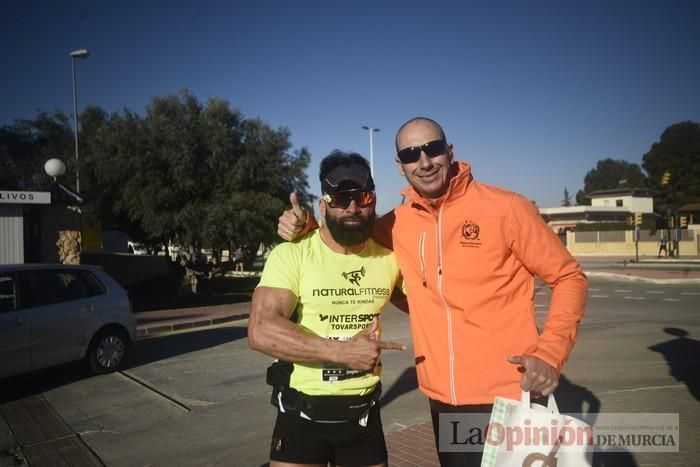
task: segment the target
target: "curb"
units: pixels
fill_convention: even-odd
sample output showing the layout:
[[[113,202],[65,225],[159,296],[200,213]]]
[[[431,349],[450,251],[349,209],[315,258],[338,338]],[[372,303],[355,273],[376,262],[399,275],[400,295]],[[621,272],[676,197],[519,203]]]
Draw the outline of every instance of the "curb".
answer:
[[[195,307],[145,311],[134,313],[137,320],[137,338],[144,338],[160,336],[184,331],[193,330],[214,326],[236,321],[248,319],[250,315],[250,302],[236,302],[238,303]]]
[[[588,272],[584,271],[587,277],[594,277],[625,280],[635,282],[639,282],[659,284],[700,284],[700,278],[683,278],[675,279],[651,278],[632,275],[621,273],[617,273],[593,271]]]
[[[171,334],[180,331],[217,325],[234,321],[243,320],[249,318],[249,313],[242,313],[233,315],[195,321],[169,324],[150,327],[142,326],[137,326],[136,338],[145,337],[152,337],[162,335]]]

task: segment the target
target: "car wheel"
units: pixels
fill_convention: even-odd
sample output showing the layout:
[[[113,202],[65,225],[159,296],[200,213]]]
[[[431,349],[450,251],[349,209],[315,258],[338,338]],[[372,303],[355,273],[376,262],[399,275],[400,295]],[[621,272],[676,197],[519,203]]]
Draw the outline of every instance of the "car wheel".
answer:
[[[88,351],[87,361],[91,370],[96,374],[105,374],[120,369],[125,359],[128,342],[125,333],[118,329],[115,328],[111,329],[106,329],[97,334],[93,340]]]

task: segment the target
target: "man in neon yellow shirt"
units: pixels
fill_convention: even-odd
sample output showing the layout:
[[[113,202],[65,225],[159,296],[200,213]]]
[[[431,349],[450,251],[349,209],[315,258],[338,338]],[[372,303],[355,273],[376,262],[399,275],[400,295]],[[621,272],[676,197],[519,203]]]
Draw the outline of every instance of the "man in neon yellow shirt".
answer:
[[[362,156],[334,151],[321,162],[320,177],[323,193],[319,209],[326,223],[317,231],[312,232],[296,243],[284,243],[274,249],[267,260],[259,285],[254,293],[248,331],[249,347],[279,359],[268,370],[268,383],[273,386],[272,402],[279,410],[271,445],[270,466],[307,465],[348,465],[385,466],[388,459],[377,401],[380,393],[381,350],[405,350],[405,345],[380,341],[379,315],[389,302],[400,279],[400,273],[393,253],[370,239],[374,223],[376,198],[369,165]]]

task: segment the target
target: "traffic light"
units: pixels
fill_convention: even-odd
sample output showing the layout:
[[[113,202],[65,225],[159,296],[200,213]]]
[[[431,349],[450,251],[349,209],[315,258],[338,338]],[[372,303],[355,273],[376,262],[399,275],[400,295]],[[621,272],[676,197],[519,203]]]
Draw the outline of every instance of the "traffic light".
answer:
[[[634,215],[634,224],[637,225],[641,225],[642,223],[642,213],[638,212],[637,211]]]
[[[664,186],[670,184],[671,172],[666,170],[662,176],[661,182],[661,186]]]
[[[687,228],[688,221],[688,217],[686,216],[680,216],[679,221],[679,227],[682,229]]]

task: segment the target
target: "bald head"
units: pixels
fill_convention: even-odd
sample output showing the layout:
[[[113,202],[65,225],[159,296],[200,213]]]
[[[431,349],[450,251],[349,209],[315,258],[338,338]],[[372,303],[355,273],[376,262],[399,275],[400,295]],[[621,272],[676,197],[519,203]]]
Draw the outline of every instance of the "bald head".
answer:
[[[414,127],[419,126],[430,126],[436,129],[439,133],[442,139],[446,141],[446,137],[442,127],[434,120],[426,117],[422,117],[418,116],[411,119],[404,123],[399,129],[396,135],[395,144],[397,153],[400,148],[399,139],[403,132],[409,130]]]
[[[443,129],[436,121],[425,117],[416,117],[406,122],[399,130],[396,137],[396,162],[400,173],[421,196],[430,200],[435,200],[447,193],[452,175],[452,163],[454,156],[452,145],[447,143]]]

